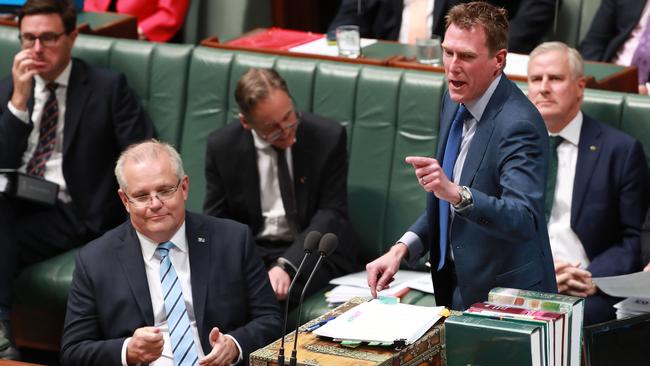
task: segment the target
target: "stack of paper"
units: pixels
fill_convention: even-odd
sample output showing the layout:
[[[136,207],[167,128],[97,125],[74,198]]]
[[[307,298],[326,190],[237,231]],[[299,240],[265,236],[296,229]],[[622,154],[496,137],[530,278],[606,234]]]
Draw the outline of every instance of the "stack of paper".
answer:
[[[336,306],[347,301],[353,297],[362,297],[370,299],[371,295],[370,290],[367,284],[367,273],[362,271],[330,280],[330,284],[337,285],[334,289],[326,293],[326,299],[330,306]],[[384,296],[401,297],[411,289],[429,293],[433,293],[433,289],[430,274],[426,272],[419,272],[415,271],[401,270],[394,276],[394,280],[387,289],[383,290],[378,293],[379,296]]]
[[[650,272],[639,272],[630,274],[618,276],[595,278],[593,280],[600,290],[614,297],[625,297],[626,299],[613,306],[617,309],[616,313],[617,319],[621,319],[642,314],[650,313]]]
[[[352,308],[313,332],[314,334],[339,340],[346,341],[374,342],[386,344],[398,343],[411,344],[418,339],[441,318],[440,313],[445,307],[429,307],[401,304],[386,304],[376,299]]]

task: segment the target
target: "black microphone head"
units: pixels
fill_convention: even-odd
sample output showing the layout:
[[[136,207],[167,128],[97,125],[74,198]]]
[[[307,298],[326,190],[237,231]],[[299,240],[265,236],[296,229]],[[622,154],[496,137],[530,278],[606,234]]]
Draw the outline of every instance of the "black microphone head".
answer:
[[[326,257],[332,254],[336,249],[338,245],[338,238],[335,234],[331,233],[324,234],[319,243],[318,250],[322,256]]]
[[[317,231],[311,231],[305,236],[304,241],[304,251],[308,253],[312,253],[317,248],[318,244],[323,236],[321,232]]]

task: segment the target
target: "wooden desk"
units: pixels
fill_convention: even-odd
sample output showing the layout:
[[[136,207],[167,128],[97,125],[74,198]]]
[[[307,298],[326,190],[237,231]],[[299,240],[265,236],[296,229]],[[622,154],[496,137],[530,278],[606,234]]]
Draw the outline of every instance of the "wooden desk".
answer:
[[[82,12],[77,15],[77,29],[79,33],[106,36],[115,38],[138,39],[137,28],[137,20],[134,16],[123,14],[104,12]],[[0,18],[0,25],[17,27],[17,22],[15,17],[11,15],[6,15]]]
[[[264,53],[283,56],[310,58],[362,64],[368,64],[381,66],[394,67],[424,71],[444,73],[443,67],[426,65],[417,63],[415,56],[417,51],[415,45],[403,44],[391,41],[379,41],[369,46],[362,48],[362,57],[355,59],[340,57],[301,53],[283,50],[234,46],[227,43],[221,43],[217,37],[210,37],[201,42],[201,45],[216,48]],[[637,68],[620,66],[608,63],[586,61],[585,66],[585,75],[587,75],[587,88],[633,93],[638,93],[637,76]],[[526,76],[521,75],[508,75],[508,78],[514,81],[527,82]],[[257,29],[241,36],[243,38],[265,29]]]
[[[16,361],[6,360],[0,360],[0,366],[42,366],[44,365],[29,363]]]
[[[297,350],[297,366],[404,366],[439,366],[446,365],[446,355],[444,347],[444,328],[441,322],[435,325],[416,342],[401,350],[397,350],[393,348],[361,346],[354,348],[346,348],[335,342],[324,340],[311,333],[305,331],[306,327],[330,316],[336,316],[366,300],[359,298],[355,298],[322,316],[307,323],[300,328]],[[250,354],[250,366],[277,366],[278,350],[281,344],[280,339],[267,346]],[[289,364],[294,342],[294,332],[285,337],[285,365]]]

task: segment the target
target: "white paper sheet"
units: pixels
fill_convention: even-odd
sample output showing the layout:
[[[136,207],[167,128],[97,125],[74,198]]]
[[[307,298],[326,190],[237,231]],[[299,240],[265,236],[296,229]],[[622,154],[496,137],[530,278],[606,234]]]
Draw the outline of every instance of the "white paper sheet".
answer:
[[[620,297],[650,298],[650,272],[639,272],[625,275],[617,276],[594,278],[592,279],[599,289],[611,296]]]
[[[325,35],[324,37],[319,39],[294,47],[289,49],[289,51],[294,52],[330,56],[338,56],[338,49],[335,43],[332,45],[327,42]],[[360,41],[360,47],[363,48],[368,46],[377,42],[377,39],[372,39],[362,38]]]

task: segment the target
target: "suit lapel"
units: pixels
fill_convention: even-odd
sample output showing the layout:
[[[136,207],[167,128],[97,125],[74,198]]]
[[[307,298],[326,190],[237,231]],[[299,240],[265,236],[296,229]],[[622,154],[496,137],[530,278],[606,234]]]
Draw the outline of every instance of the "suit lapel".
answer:
[[[193,303],[196,323],[198,329],[199,335],[204,334],[203,324],[204,320],[208,286],[207,279],[210,273],[210,258],[211,239],[208,235],[208,232],[196,218],[198,217],[188,212],[186,214],[186,235],[190,261],[191,282]]]
[[[243,187],[235,189],[244,195],[243,199],[246,203],[245,206],[251,219],[252,228],[256,233],[261,227],[263,218],[262,217],[258,167],[256,150],[254,144],[252,133],[240,126],[241,131],[240,140],[238,147],[239,154],[234,156],[241,156],[242,162],[237,164],[237,170],[232,173],[241,176],[245,178],[240,181]]]
[[[137,303],[141,315],[147,324],[154,325],[153,311],[145,269],[140,243],[133,227],[130,222],[123,225],[124,233],[120,241],[117,245],[116,251],[123,274],[127,279],[132,294]]]
[[[88,83],[88,73],[85,64],[73,59],[72,69],[70,75],[69,84],[67,90],[67,96],[65,117],[63,149],[63,155],[66,155],[76,132],[81,121],[85,105],[88,98],[92,93],[92,89]],[[86,116],[86,118],[91,118],[91,116]]]
[[[293,170],[293,179],[298,218],[299,221],[303,221],[302,218],[306,216],[308,197],[309,194],[307,181],[310,176],[310,170],[309,172],[311,158],[309,153],[314,149],[309,149],[306,145],[307,143],[306,138],[305,128],[308,128],[305,123],[301,123],[296,133],[296,142],[292,148]]]
[[[470,186],[483,159],[494,129],[494,119],[500,112],[507,97],[510,86],[506,76],[502,74],[498,85],[488,103],[481,118],[477,123],[476,130],[471,142],[464,164],[460,179],[459,181],[460,185]]]
[[[578,148],[578,154],[573,188],[571,210],[571,227],[574,227],[582,211],[582,206],[585,200],[589,185],[597,165],[600,156],[600,152],[603,148],[600,136],[601,132],[600,127],[593,121],[588,116],[584,115],[583,123],[580,134],[580,138]]]

